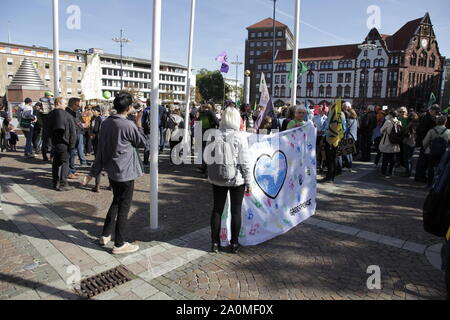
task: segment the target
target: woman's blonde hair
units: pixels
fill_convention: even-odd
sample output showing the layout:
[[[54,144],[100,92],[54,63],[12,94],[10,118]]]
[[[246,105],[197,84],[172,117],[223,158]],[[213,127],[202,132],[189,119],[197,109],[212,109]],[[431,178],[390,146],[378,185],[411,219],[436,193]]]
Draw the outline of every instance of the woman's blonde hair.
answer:
[[[225,130],[230,129],[234,130],[239,131],[241,126],[241,118],[240,113],[237,108],[231,107],[227,107],[229,108],[226,108],[222,115],[221,119],[220,128]]]

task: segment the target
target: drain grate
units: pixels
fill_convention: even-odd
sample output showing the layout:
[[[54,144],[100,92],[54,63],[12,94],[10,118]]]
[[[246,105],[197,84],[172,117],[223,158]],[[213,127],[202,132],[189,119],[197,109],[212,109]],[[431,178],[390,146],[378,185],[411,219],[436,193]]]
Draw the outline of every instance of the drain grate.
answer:
[[[81,281],[80,285],[80,289],[76,290],[78,294],[86,298],[91,298],[116,287],[132,280],[132,273],[123,266],[119,266],[112,269],[101,273],[97,275],[93,276]]]

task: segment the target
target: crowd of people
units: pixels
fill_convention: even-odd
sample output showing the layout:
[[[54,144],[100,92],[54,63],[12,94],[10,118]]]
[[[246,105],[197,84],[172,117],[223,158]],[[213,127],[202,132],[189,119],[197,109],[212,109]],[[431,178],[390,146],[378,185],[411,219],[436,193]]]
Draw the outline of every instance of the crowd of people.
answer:
[[[193,138],[196,125],[201,124],[203,134],[210,129],[220,129],[224,141],[231,137],[244,160],[249,146],[238,132],[252,132],[262,134],[269,134],[302,126],[308,121],[317,128],[317,170],[326,177],[319,182],[331,183],[346,169],[352,173],[354,159],[373,164],[385,178],[390,178],[395,174],[431,185],[435,169],[450,143],[449,114],[444,114],[436,104],[421,114],[404,107],[396,109],[378,106],[370,106],[365,109],[355,109],[348,101],[338,105],[307,106],[303,105],[276,107],[272,114],[266,113],[262,107],[253,109],[247,103],[239,107],[229,100],[224,107],[210,103],[192,107],[189,116],[189,123],[185,123],[185,115],[178,105],[158,106],[159,153],[169,147],[172,162],[172,151],[181,141],[181,132],[187,127]],[[24,157],[33,158],[41,152],[43,161],[52,161],[53,188],[58,191],[68,191],[74,188],[68,184],[70,180],[80,180],[84,186],[95,178],[94,192],[100,192],[101,178],[106,171],[114,198],[106,220],[100,243],[105,246],[115,233],[114,253],[129,253],[139,249],[124,240],[124,231],[134,189],[134,180],[143,175],[144,167],[149,165],[151,125],[150,118],[151,104],[149,99],[145,106],[134,101],[129,93],[123,91],[117,95],[112,106],[107,103],[94,106],[89,105],[83,106],[80,99],[72,98],[67,101],[63,98],[55,98],[48,91],[44,97],[35,103],[27,98],[17,112],[18,128],[13,127],[11,119],[4,110],[0,110],[0,115],[3,119],[1,135],[1,150],[14,150],[18,139],[17,128],[23,132],[25,139]],[[240,209],[245,191],[250,193],[250,170],[245,162],[235,167],[221,168],[203,161],[199,168],[213,185],[214,205],[211,221],[212,233],[212,251],[217,252],[220,244],[219,237],[220,219],[228,192],[231,196],[232,226],[231,251],[237,253],[240,224]],[[91,168],[88,176],[82,177],[76,159],[81,167]],[[338,141],[332,132],[342,130]],[[96,159],[90,164],[86,158],[92,154]],[[419,151],[417,162],[413,161],[415,150]],[[202,141],[203,151],[208,142]],[[117,225],[112,231],[115,220]],[[141,158],[140,149],[144,152]]]

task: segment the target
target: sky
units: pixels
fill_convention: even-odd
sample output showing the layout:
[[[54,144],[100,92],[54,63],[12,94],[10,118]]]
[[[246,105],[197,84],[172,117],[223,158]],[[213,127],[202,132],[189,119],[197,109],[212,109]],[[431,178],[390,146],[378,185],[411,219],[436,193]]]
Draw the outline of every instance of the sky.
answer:
[[[302,0],[301,5],[301,19],[299,44],[301,48],[356,43],[361,43],[369,32],[367,21],[373,14],[366,12],[370,6],[378,6],[380,14],[380,33],[392,34],[408,21],[422,17],[429,11],[442,55],[450,57],[450,20],[448,16],[450,9],[450,0]],[[152,0],[60,0],[60,49],[72,51],[77,49],[100,48],[109,53],[119,54],[119,46],[111,40],[119,35],[120,29],[124,29],[125,36],[132,41],[124,47],[124,55],[151,59],[152,27]],[[221,66],[213,59],[224,50],[228,53],[230,61],[235,61],[237,56],[242,63],[245,53],[245,41],[248,35],[246,27],[273,15],[273,0],[197,0],[193,58],[193,68],[198,71],[202,68],[217,70]],[[7,42],[9,28],[12,43],[42,46],[52,48],[52,0],[0,0],[0,11],[2,15],[0,22],[0,41]],[[161,60],[187,65],[190,10],[191,0],[162,0]],[[277,0],[277,19],[290,27],[293,32],[295,0]],[[66,10],[72,5],[79,6],[81,14],[81,29],[75,30],[67,28],[66,22],[70,16]],[[235,79],[236,71],[233,67],[227,77]],[[238,78],[243,79],[243,69],[241,65]]]

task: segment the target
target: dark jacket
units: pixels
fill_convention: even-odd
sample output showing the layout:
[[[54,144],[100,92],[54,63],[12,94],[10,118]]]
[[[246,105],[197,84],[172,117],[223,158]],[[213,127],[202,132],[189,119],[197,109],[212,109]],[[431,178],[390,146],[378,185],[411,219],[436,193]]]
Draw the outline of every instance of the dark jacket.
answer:
[[[48,130],[46,133],[52,140],[52,144],[66,144],[70,150],[75,148],[76,143],[77,139],[77,135],[76,126],[73,117],[69,115],[66,111],[59,109],[55,109],[49,113],[48,118]]]
[[[73,117],[76,127],[77,135],[82,134],[83,134],[84,130],[82,123],[82,116],[80,111],[74,112],[76,111],[74,111],[68,107],[67,106],[66,111]]]
[[[422,147],[422,143],[425,138],[425,137],[429,131],[430,130],[436,126],[436,124],[432,116],[427,112],[427,113],[420,118],[418,127],[417,128],[417,143],[418,147]]]

